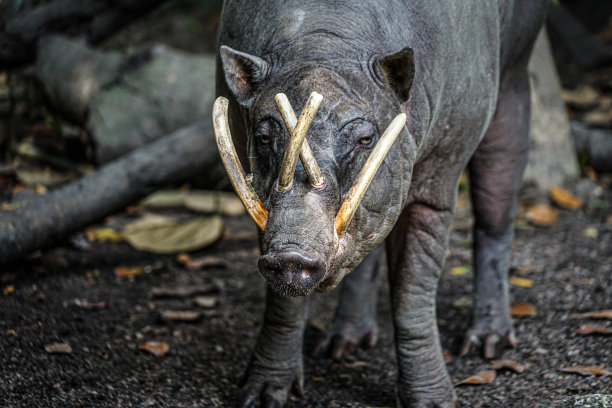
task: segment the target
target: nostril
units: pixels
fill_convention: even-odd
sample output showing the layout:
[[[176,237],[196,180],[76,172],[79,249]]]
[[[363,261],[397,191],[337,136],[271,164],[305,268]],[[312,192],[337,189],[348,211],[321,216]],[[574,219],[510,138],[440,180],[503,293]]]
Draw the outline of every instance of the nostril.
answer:
[[[259,259],[258,266],[262,274],[266,279],[276,281],[281,280],[290,283],[296,283],[301,282],[306,285],[318,282],[323,276],[326,270],[324,262],[317,258],[312,258],[296,252],[281,252],[268,254],[263,256]]]

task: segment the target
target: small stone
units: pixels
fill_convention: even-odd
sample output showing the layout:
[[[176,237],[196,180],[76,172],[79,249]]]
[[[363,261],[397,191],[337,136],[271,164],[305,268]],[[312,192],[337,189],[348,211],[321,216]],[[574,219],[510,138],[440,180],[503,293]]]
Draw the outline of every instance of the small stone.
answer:
[[[604,394],[593,394],[591,395],[576,396],[562,402],[557,408],[612,408],[612,395]]]

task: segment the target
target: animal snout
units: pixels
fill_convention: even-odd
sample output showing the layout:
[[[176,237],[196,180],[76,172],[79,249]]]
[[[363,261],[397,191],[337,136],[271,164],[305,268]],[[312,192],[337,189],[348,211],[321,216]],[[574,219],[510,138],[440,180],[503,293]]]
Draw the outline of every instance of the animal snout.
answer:
[[[305,295],[311,292],[318,283],[324,277],[326,270],[326,265],[321,259],[296,252],[291,251],[289,252],[281,252],[269,253],[260,257],[258,264],[260,272],[266,280],[268,284],[277,294],[293,296]]]

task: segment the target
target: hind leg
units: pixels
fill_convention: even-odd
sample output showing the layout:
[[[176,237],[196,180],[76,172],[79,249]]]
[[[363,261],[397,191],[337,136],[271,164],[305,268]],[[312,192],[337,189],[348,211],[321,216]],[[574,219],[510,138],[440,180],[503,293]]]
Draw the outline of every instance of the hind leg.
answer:
[[[371,348],[375,346],[378,336],[378,329],[375,318],[377,295],[381,272],[384,264],[384,249],[382,245],[373,251],[343,280],[341,290],[339,303],[336,312],[333,325],[314,350],[313,356],[321,356],[328,353],[334,360],[340,360],[350,355],[359,344],[364,347]]]
[[[529,114],[530,95],[526,67],[522,65],[504,75],[501,86],[497,109],[492,122],[484,138],[473,155],[469,165],[471,192],[475,218],[474,237],[474,299],[469,327],[464,339],[461,354],[467,354],[472,348],[481,348],[485,358],[493,358],[500,355],[506,346],[516,344],[509,311],[508,270],[510,262],[510,248],[514,233],[513,222],[517,199],[517,194],[527,159],[528,148]]]

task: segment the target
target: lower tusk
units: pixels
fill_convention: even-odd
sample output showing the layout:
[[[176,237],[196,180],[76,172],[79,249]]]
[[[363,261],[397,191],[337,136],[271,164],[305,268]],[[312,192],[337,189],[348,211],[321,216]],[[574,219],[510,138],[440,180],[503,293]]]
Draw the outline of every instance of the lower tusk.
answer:
[[[315,159],[307,139],[305,138],[301,147],[300,156],[301,161],[309,178],[310,182],[313,187],[320,187],[324,185],[325,181],[324,177]],[[280,93],[276,95],[275,100],[280,113],[290,134],[293,134],[297,123],[297,119],[289,101],[285,94]]]
[[[335,221],[335,227],[339,236],[343,235],[351,221],[363,197],[376,173],[394,142],[405,126],[406,120],[406,114],[403,113],[396,116],[386,130],[368,158],[362,170],[348,193],[346,198],[336,216]]]
[[[259,198],[253,188],[247,180],[244,170],[239,161],[230,133],[228,119],[228,100],[223,97],[218,97],[215,102],[213,108],[213,125],[215,137],[219,152],[223,163],[232,184],[236,192],[246,208],[247,211],[256,223],[260,230],[265,231],[268,217],[268,212]]]
[[[281,191],[287,191],[291,189],[293,182],[294,174],[298,156],[302,148],[305,137],[309,127],[322,101],[322,96],[316,92],[312,92],[299,118],[291,135],[290,141],[284,156],[279,178],[278,189]]]

